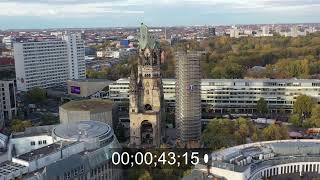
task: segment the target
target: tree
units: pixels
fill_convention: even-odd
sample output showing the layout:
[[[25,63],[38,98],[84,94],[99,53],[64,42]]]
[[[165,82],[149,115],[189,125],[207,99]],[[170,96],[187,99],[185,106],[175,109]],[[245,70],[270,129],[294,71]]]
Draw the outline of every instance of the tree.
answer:
[[[59,119],[53,115],[49,113],[46,114],[42,116],[40,122],[41,120],[41,125],[52,125],[57,124],[59,123]]]
[[[320,128],[320,105],[317,105],[312,108],[311,118],[307,120],[311,127],[313,127]]]
[[[302,95],[298,96],[294,104],[294,113],[296,113],[298,115],[302,125],[302,123],[304,119],[309,117],[311,113],[314,103],[314,102],[311,97],[310,97],[306,95]]]
[[[257,142],[260,141],[260,138],[257,132],[254,132],[252,136],[252,140],[253,142]]]
[[[264,139],[267,140],[276,140],[287,139],[289,137],[288,134],[288,129],[285,125],[281,125],[274,123],[272,124],[271,124],[264,129],[263,128],[262,134]]]
[[[32,125],[30,121],[24,121],[16,119],[15,119],[13,120],[12,121],[10,125],[10,130],[13,132],[22,132],[26,129],[25,128],[33,126]]]
[[[246,138],[251,134],[252,126],[248,120],[244,118],[241,118],[241,117],[237,119],[238,129],[235,133],[236,137],[238,136],[240,137],[240,141],[237,143],[241,144],[246,143]]]
[[[26,96],[27,101],[31,103],[41,103],[45,101],[46,99],[46,92],[45,90],[38,87],[36,87],[32,89],[27,92],[25,98]]]
[[[268,113],[268,107],[267,103],[264,98],[260,98],[257,102],[256,108],[259,114],[259,115],[264,116]]]
[[[293,125],[297,127],[301,126],[302,124],[300,120],[300,116],[297,114],[293,114],[290,118],[289,122]]]
[[[206,147],[210,148],[214,150],[215,150],[235,144],[236,139],[235,141],[234,130],[235,130],[234,123],[228,119],[213,119],[207,126],[202,135],[202,141]]]
[[[137,179],[140,180],[152,180],[153,179],[148,171],[144,171],[144,173]]]

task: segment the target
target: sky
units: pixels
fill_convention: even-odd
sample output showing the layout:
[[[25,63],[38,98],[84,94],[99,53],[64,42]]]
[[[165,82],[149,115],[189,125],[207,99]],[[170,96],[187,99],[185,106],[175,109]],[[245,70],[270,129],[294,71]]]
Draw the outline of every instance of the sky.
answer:
[[[0,0],[0,29],[22,29],[45,28],[74,28],[138,26],[142,22],[150,26],[169,26],[192,25],[222,25],[245,24],[263,24],[286,23],[318,23],[320,19],[320,0]]]

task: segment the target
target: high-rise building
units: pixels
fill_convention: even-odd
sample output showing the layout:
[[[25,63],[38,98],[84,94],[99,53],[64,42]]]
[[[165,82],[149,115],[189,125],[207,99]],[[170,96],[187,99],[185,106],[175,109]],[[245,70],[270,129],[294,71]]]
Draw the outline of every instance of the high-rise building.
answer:
[[[133,146],[154,146],[159,147],[161,142],[161,131],[163,124],[162,120],[163,114],[163,97],[162,80],[160,72],[160,65],[161,51],[159,45],[159,43],[152,34],[149,34],[147,26],[142,23],[140,30],[139,48],[138,71],[136,74],[133,68],[130,79],[130,106],[129,110],[130,124],[130,144]]]
[[[209,37],[212,37],[216,35],[216,29],[213,27],[209,27],[208,29],[208,33]]]
[[[48,41],[15,43],[14,46],[14,53],[17,84],[17,89],[21,91],[27,91],[35,87],[48,88],[65,83],[67,79],[81,79],[85,78],[84,44],[78,36],[74,35],[67,35],[61,40]]]
[[[85,77],[85,56],[84,43],[82,39],[81,38],[81,34],[69,34],[71,35],[66,35],[62,37],[62,40],[66,41],[68,58],[69,70],[69,79],[84,79]]]
[[[201,98],[200,94],[201,86],[200,61],[200,57],[199,53],[191,51],[178,51],[176,54],[176,106],[175,111],[176,115],[176,121],[178,132],[178,138],[183,146],[193,147],[195,145],[199,142],[201,134]]]
[[[13,80],[0,80],[0,126],[4,125],[5,121],[11,120],[16,114],[17,113],[16,108],[16,90],[15,81]]]

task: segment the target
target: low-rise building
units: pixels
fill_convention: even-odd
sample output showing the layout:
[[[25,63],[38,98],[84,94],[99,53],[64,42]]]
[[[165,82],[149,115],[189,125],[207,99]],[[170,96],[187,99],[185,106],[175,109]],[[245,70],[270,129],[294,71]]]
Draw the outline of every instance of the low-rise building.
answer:
[[[107,124],[95,121],[82,121],[80,122],[59,125],[53,128],[50,135],[45,135],[51,138],[44,146],[36,148],[22,154],[14,155],[8,161],[0,163],[0,180],[13,179],[25,179],[29,180],[38,179],[91,179],[114,180],[118,180],[122,179],[122,170],[118,167],[114,166],[111,161],[111,157],[113,152],[121,148],[111,127]]]
[[[274,114],[278,112],[285,111],[289,113],[293,111],[293,105],[297,97],[304,94],[315,99],[318,104],[320,103],[320,79],[201,79],[201,102],[203,107],[210,107],[215,113],[228,114],[226,113],[237,114],[246,114],[248,115],[256,113],[256,106],[257,102],[260,98],[264,98],[267,102],[269,109],[269,113]],[[109,85],[109,95],[112,100],[116,102],[127,102],[129,97],[129,79],[119,79],[113,84]],[[164,94],[164,98],[169,108],[170,107],[175,107],[175,79],[162,79]]]
[[[295,173],[298,178],[307,173],[311,180],[313,178],[319,177],[320,167],[320,140],[310,139],[305,139],[303,140],[284,140],[260,142],[236,146],[211,153],[209,156],[210,161],[206,163],[203,162],[195,166],[194,171],[199,175],[195,178],[200,180],[207,179],[244,180],[258,180],[280,176],[284,179],[291,179]],[[187,180],[191,176],[188,176],[183,179]]]
[[[85,100],[71,101],[67,103],[66,103],[59,107],[60,123],[65,124],[77,122],[89,119],[106,123],[112,126],[113,122],[113,102],[109,100],[89,99],[90,100]]]
[[[101,91],[109,85],[113,83],[114,82],[109,80],[103,79],[80,79],[76,80],[67,80],[67,84],[68,94],[73,96],[86,98],[96,94],[97,92]]]

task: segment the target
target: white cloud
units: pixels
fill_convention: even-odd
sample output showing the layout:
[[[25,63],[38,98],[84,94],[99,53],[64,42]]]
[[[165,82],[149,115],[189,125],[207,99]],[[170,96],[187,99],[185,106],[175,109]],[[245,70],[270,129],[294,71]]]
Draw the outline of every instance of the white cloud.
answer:
[[[163,7],[172,6],[183,10],[184,6],[193,7],[203,7],[208,11],[212,11],[241,12],[273,12],[282,13],[284,12],[294,14],[313,12],[320,12],[320,1],[308,0],[0,0],[0,16],[24,16],[59,17],[91,17],[109,14],[143,14],[145,9],[151,10],[155,7]]]
[[[58,3],[37,3],[7,2],[0,2],[0,16],[39,16],[46,17],[46,16],[50,17],[54,16],[55,17],[86,17],[103,15],[108,14],[115,14],[119,13],[124,14],[141,14],[145,12],[138,10],[130,10],[122,7],[130,6],[130,4],[121,4],[108,2],[98,3],[99,2],[92,3],[88,3],[72,4],[68,3],[64,4]]]

